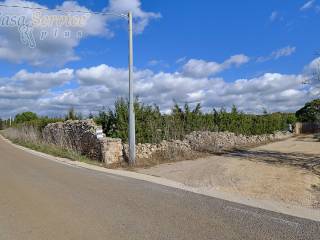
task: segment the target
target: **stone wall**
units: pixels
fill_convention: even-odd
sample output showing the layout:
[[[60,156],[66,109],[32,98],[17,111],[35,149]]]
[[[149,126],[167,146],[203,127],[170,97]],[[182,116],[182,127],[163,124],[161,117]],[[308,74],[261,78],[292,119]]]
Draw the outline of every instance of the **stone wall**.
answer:
[[[174,156],[180,154],[185,157],[189,156],[191,157],[199,155],[195,153],[220,153],[227,150],[237,147],[251,146],[280,140],[287,138],[292,136],[292,134],[287,132],[285,133],[281,132],[277,132],[273,134],[256,135],[252,136],[237,135],[233,133],[227,132],[194,132],[186,136],[184,140],[167,141],[163,141],[158,144],[138,144],[136,151],[138,161],[142,159],[150,159],[155,157],[164,156],[179,158],[179,156]],[[127,146],[125,146],[125,154],[128,154]]]
[[[98,127],[93,120],[87,120],[71,121],[53,123],[49,124],[43,129],[42,133],[42,137],[45,143],[49,144],[53,144],[66,149],[70,149],[75,151],[92,159],[104,162],[107,164],[110,164],[122,161],[122,143],[120,139],[105,138],[107,137],[103,136],[102,138],[98,138],[96,133],[98,129]]]
[[[102,146],[102,152],[101,150],[103,162],[105,162],[107,165],[117,163],[124,161],[123,152],[123,147],[121,139],[115,138],[108,138],[104,137],[103,139],[100,139],[100,142]]]
[[[188,142],[179,140],[171,141],[165,141],[165,140],[158,144],[152,144],[148,143],[144,144],[137,144],[136,149],[136,158],[139,165],[139,161],[153,158],[156,160],[167,160],[172,161],[186,159],[192,159],[199,155],[191,148],[191,146]],[[124,153],[125,159],[129,159],[128,158],[129,149],[128,144],[124,144]]]
[[[191,145],[191,148],[197,151],[206,152],[218,153],[238,147],[252,146],[275,141],[281,140],[292,136],[292,134],[288,132],[276,132],[273,134],[267,134],[247,136],[240,134],[238,135],[234,133],[228,132],[194,132],[188,135],[187,135],[185,140]]]
[[[70,121],[48,124],[40,134],[33,134],[38,132],[34,128],[26,126],[11,132],[11,138],[18,138],[12,135],[20,136],[23,131],[23,138],[28,141],[32,140],[32,136],[35,138],[34,143],[40,143],[53,144],[65,149],[70,149],[75,151],[92,159],[110,164],[119,163],[128,159],[128,144],[122,144],[121,139],[108,138],[103,135],[99,138],[96,131],[100,128],[95,124],[93,120],[81,120],[79,121]],[[136,156],[138,163],[142,160],[149,159],[149,161],[156,161],[160,160],[172,161],[188,159],[194,159],[200,156],[204,153],[217,153],[234,148],[265,143],[279,140],[290,137],[292,134],[279,132],[274,134],[270,134],[251,136],[238,135],[228,132],[207,132],[194,132],[186,136],[184,140],[164,141],[158,144],[138,144],[136,147]]]

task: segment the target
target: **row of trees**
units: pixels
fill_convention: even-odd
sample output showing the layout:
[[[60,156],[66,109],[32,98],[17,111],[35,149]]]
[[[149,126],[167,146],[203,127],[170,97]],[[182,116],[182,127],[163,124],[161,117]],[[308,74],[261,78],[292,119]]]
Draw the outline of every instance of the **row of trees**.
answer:
[[[70,108],[65,116],[66,117],[54,117],[54,118],[46,116],[42,117],[33,112],[25,112],[18,114],[11,120],[7,119],[8,120],[2,120],[0,117],[0,130],[7,128],[11,126],[16,126],[22,124],[26,124],[35,126],[41,129],[45,127],[47,124],[55,122],[70,120],[75,120],[82,119],[82,115],[76,112],[74,108]]]
[[[305,121],[310,118],[319,119],[320,109],[320,99],[309,103],[295,114],[291,113],[275,113],[269,114],[265,112],[263,115],[246,114],[239,111],[234,105],[229,113],[225,108],[218,110],[214,109],[210,112],[202,112],[200,103],[193,108],[186,104],[184,106],[174,105],[170,114],[163,114],[158,106],[154,105],[147,105],[136,100],[134,105],[136,118],[136,135],[138,143],[156,143],[162,140],[183,139],[184,136],[194,131],[229,131],[237,134],[252,135],[266,134],[288,129],[288,124],[294,124],[296,120]],[[128,102],[121,98],[116,101],[114,106],[106,111],[102,111],[96,116],[90,115],[89,117],[94,119],[97,124],[102,125],[104,131],[107,136],[119,138],[127,142],[128,134]],[[81,115],[76,113],[75,109],[70,109],[65,118],[58,118],[40,117],[36,114],[31,112],[27,112],[16,115],[12,124],[14,126],[20,124],[31,124],[41,129],[49,123],[54,122],[72,119],[72,120],[81,119]],[[8,126],[8,121],[0,121],[0,129]]]
[[[7,125],[5,120],[2,120],[0,117],[0,130],[2,130],[7,127],[5,126]]]
[[[259,115],[252,115],[239,112],[234,105],[230,113],[226,109],[216,110],[214,108],[212,112],[206,113],[201,110],[201,105],[199,104],[192,108],[187,104],[183,106],[175,104],[172,109],[171,114],[162,114],[158,106],[154,105],[147,105],[137,101],[134,103],[136,119],[136,132],[137,142],[144,143],[155,143],[162,140],[181,139],[186,135],[193,131],[228,131],[240,134],[250,135],[270,133],[288,129],[288,124],[292,124],[296,121],[295,114],[289,113],[278,113]],[[93,119],[102,126],[107,136],[120,138],[126,141],[128,138],[128,102],[122,98],[116,101],[114,108],[107,111],[101,111],[98,116]]]
[[[11,126],[18,124],[22,124],[23,123],[35,121],[39,120],[39,118],[36,113],[30,112],[22,112],[24,113],[17,114],[14,119],[10,119],[2,120],[0,117],[0,130],[4,129]]]

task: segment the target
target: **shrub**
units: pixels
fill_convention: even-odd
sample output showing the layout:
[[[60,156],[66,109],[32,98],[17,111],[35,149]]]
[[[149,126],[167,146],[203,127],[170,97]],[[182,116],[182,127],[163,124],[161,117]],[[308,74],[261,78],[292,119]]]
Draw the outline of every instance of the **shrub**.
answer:
[[[0,130],[3,130],[5,127],[5,121],[3,121],[0,117]]]
[[[320,121],[320,99],[315,99],[317,100],[314,100],[305,104],[305,106],[296,112],[296,116],[299,122],[313,122]]]
[[[136,138],[138,143],[157,143],[163,140],[183,139],[188,134],[194,131],[229,131],[238,134],[251,135],[255,135],[271,133],[278,131],[287,130],[289,123],[293,124],[296,120],[294,114],[290,113],[276,113],[260,115],[246,114],[238,111],[235,105],[229,113],[223,108],[219,111],[214,108],[212,112],[206,113],[202,112],[200,103],[192,109],[187,103],[182,107],[177,104],[174,105],[170,114],[162,114],[158,106],[154,105],[148,105],[141,103],[138,99],[134,102],[136,122]],[[120,138],[126,142],[128,138],[128,102],[120,97],[115,103],[114,108],[106,111],[101,111],[98,116],[94,118],[97,124],[102,125],[104,131],[107,136]]]
[[[38,117],[36,113],[30,112],[24,112],[20,114],[17,114],[15,117],[15,123],[19,124],[27,122],[38,119]]]

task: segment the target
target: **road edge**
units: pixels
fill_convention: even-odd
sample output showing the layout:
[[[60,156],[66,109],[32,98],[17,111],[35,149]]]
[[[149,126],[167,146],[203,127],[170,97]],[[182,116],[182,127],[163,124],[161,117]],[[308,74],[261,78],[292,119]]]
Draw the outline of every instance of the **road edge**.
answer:
[[[69,159],[57,157],[30,149],[19,145],[15,144],[0,134],[0,136],[3,140],[16,148],[42,158],[73,167],[86,169],[105,173],[120,176],[148,182],[194,193],[210,197],[212,197],[253,207],[275,212],[292,216],[316,221],[320,221],[320,210],[300,207],[278,202],[269,200],[260,200],[247,197],[240,196],[233,194],[219,192],[215,190],[203,188],[195,188],[187,186],[181,183],[163,178],[140,173],[130,171],[115,169],[110,169],[99,166],[77,161],[74,161]]]

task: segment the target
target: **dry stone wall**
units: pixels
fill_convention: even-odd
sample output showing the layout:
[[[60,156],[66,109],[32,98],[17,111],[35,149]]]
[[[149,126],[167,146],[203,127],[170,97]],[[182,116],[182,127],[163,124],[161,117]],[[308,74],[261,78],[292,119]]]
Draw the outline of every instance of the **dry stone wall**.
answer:
[[[194,132],[186,136],[185,140],[191,145],[191,148],[197,151],[206,152],[219,153],[233,148],[240,147],[249,146],[271,142],[276,141],[290,137],[292,134],[288,132],[276,132],[273,134],[269,134],[246,136],[241,134],[237,136],[235,133],[227,132],[209,132]]]
[[[183,141],[179,140],[171,141],[163,141],[158,144],[138,144],[136,151],[137,155],[137,159],[148,159],[160,156],[172,156],[175,154],[181,154],[185,156],[197,156],[196,152],[201,153],[219,153],[236,147],[240,147],[249,146],[271,142],[281,140],[292,136],[292,134],[287,132],[277,132],[273,134],[256,135],[252,136],[237,135],[233,133],[227,132],[194,132],[186,136]],[[125,154],[128,154],[127,146],[125,146]],[[169,153],[175,153],[170,155]]]
[[[75,151],[92,159],[104,162],[107,164],[111,164],[117,162],[122,161],[122,143],[120,139],[105,138],[107,137],[103,136],[102,138],[98,138],[96,133],[98,129],[98,127],[93,120],[85,120],[73,121],[68,121],[49,124],[42,130],[42,137],[46,144],[52,144],[56,145],[65,149],[70,149]]]
[[[158,144],[138,144],[136,147],[137,160],[148,159],[154,159],[159,158],[173,161],[175,160],[196,158],[201,153],[217,153],[234,148],[265,143],[279,140],[290,137],[290,133],[277,132],[273,134],[269,134],[250,136],[238,135],[228,132],[204,132],[194,132],[186,136],[184,140],[164,141]],[[61,147],[74,150],[93,159],[110,164],[118,163],[128,159],[128,144],[122,144],[121,139],[108,138],[104,136],[99,139],[96,134],[98,127],[92,120],[82,120],[80,121],[69,121],[49,124],[44,129],[42,133],[44,141],[49,144],[54,144]]]
[[[100,139],[100,141],[102,148],[101,147],[102,151],[101,152],[103,161],[108,165],[110,164],[119,163],[123,161],[124,160],[123,155],[123,147],[121,139],[115,138],[109,138],[103,137],[105,138]]]

